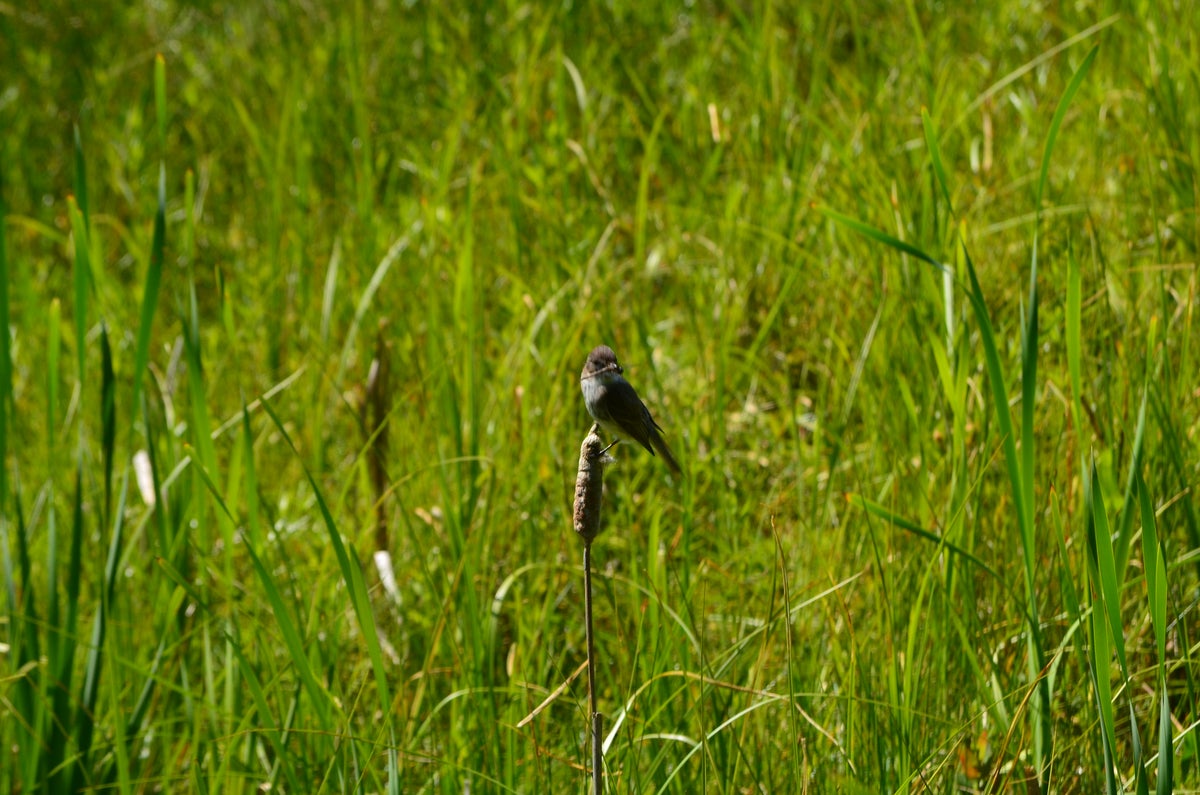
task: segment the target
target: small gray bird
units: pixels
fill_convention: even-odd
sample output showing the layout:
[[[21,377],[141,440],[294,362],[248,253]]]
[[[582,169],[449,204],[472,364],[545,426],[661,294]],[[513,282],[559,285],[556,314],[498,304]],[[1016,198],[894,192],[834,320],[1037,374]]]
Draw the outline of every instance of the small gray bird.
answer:
[[[579,379],[587,410],[602,430],[619,440],[636,441],[652,454],[660,454],[671,470],[678,474],[681,469],[661,435],[661,430],[632,386],[623,377],[623,370],[611,348],[601,344],[590,352]]]

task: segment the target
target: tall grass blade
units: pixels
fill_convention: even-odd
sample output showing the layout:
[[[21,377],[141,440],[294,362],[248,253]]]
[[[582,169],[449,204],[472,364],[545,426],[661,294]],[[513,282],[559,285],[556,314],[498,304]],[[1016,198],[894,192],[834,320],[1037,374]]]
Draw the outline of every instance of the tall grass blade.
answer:
[[[81,391],[85,383],[86,363],[85,348],[90,280],[89,245],[88,241],[87,222],[74,197],[68,197],[68,208],[74,243],[74,272],[73,270],[75,335],[77,364],[77,374]],[[82,446],[82,428],[81,424],[80,433],[80,445]]]
[[[1035,447],[1034,424],[1039,328],[1038,273],[1038,252],[1041,210],[1053,151],[1068,109],[1084,80],[1097,54],[1098,46],[1093,46],[1076,71],[1060,99],[1048,130],[1043,152],[1035,203],[1034,235],[1031,260],[1027,323],[1023,330],[1022,363],[1022,434],[1021,488],[1024,513],[1022,521],[1023,545],[1032,598],[1035,539],[1034,509],[1036,496],[1034,491]],[[977,288],[977,282],[972,275],[972,285]]]
[[[51,300],[46,316],[47,332],[46,373],[46,434],[47,460],[56,461],[57,434],[58,421],[59,367],[61,355],[61,304],[57,298]]]
[[[1152,623],[1155,636],[1157,658],[1160,674],[1165,673],[1166,655],[1166,641],[1168,629],[1166,612],[1167,608],[1167,570],[1164,553],[1159,539],[1154,508],[1147,488],[1140,472],[1135,472],[1135,486],[1140,508],[1142,528],[1143,563]]]
[[[1025,329],[1022,356],[1023,367],[1022,422],[1023,457],[1023,488],[1027,517],[1025,530],[1033,532],[1034,472],[1033,416],[1036,387],[1036,369],[1038,345],[1038,311],[1037,278],[1041,212],[1053,151],[1069,108],[1088,73],[1099,49],[1097,44],[1089,51],[1072,77],[1059,101],[1047,132],[1036,191],[1033,248],[1031,261],[1028,324]],[[1069,367],[1076,400],[1079,394],[1079,318],[1080,302],[1078,265],[1069,253],[1068,272],[1067,330]],[[1027,552],[1033,548],[1031,543],[1026,546]],[[1078,428],[1078,412],[1076,412],[1077,432]]]
[[[1086,619],[1074,578],[1069,565],[1070,560],[1066,545],[1064,528],[1057,491],[1050,491],[1050,507],[1051,523],[1060,559],[1059,572],[1060,589],[1067,611],[1067,616],[1073,626],[1082,626]],[[1089,669],[1085,650],[1078,644],[1072,644],[1080,656],[1081,667],[1085,670]]]
[[[31,648],[36,648],[36,624],[22,609],[22,600],[31,609],[36,602],[29,571],[28,548],[22,521],[18,521],[17,532],[18,561],[24,599],[18,600],[16,578],[12,559],[9,533],[8,470],[8,424],[12,393],[9,305],[9,282],[6,229],[7,209],[5,198],[4,161],[0,155],[0,565],[6,586],[7,608],[6,619],[9,627],[11,670],[16,677],[11,702],[16,717],[7,722],[14,731],[0,730],[0,746],[14,743],[19,747],[33,746],[35,734],[31,730],[34,724],[34,693],[28,675],[18,675],[28,660]],[[10,789],[27,788],[32,784],[32,773],[26,765],[21,765],[16,774],[0,774],[0,786],[8,785]],[[41,754],[29,753],[28,758],[37,759]]]
[[[922,107],[921,117],[927,148],[930,155],[932,168],[936,183],[940,187],[942,196],[950,213],[954,216],[954,210],[948,187],[948,182],[942,159],[935,129],[927,108]]]
[[[3,733],[6,739],[31,750],[17,761],[17,777],[25,790],[33,791],[46,777],[45,766],[46,754],[31,749],[42,748],[41,739],[47,713],[37,685],[38,680],[45,681],[46,676],[34,674],[41,655],[41,647],[37,630],[42,624],[39,618],[27,529],[21,504],[19,483],[13,482],[13,515],[17,545],[17,567],[20,574],[21,591],[19,596],[11,562],[7,520],[0,523],[0,541],[9,609],[12,671],[16,679],[13,686],[12,704],[13,716],[6,724],[14,729],[13,734]]]
[[[370,307],[379,288],[393,265],[408,248],[422,229],[422,222],[418,218],[403,235],[394,242],[376,268],[358,301],[350,327],[346,333],[338,365],[338,376],[334,382],[338,382],[350,358],[361,323]],[[327,301],[331,301],[336,282],[336,263],[331,260],[326,286]]]
[[[1185,435],[1178,426],[1178,407],[1167,402],[1157,389],[1151,389],[1149,394],[1154,410],[1156,425],[1162,436],[1162,442],[1159,449],[1165,454],[1168,466],[1180,491],[1190,491],[1192,487],[1191,472],[1192,463],[1189,459],[1188,452],[1190,448]],[[1186,531],[1189,547],[1200,548],[1200,520],[1197,516],[1193,500],[1186,499],[1179,502],[1179,506],[1183,513],[1183,526]],[[1200,557],[1195,562],[1200,573]],[[1200,745],[1197,746],[1197,756],[1200,757]]]
[[[937,134],[931,118],[926,108],[922,108],[922,123],[935,181],[939,187],[951,218],[957,215],[951,198]],[[949,267],[942,270],[942,291],[944,320],[946,331],[946,359],[948,365],[954,352],[955,328],[954,273]],[[956,411],[955,416],[959,418],[960,412]],[[961,410],[961,402],[957,405]]]
[[[167,652],[167,637],[163,636],[160,640],[155,652],[142,690],[136,702],[125,723],[124,734],[130,738],[136,738],[142,734],[156,688],[159,673]]]
[[[379,637],[361,569],[356,557],[349,554],[315,479],[301,461],[307,479],[316,499],[355,611],[372,666],[375,677],[381,709],[391,733],[391,697],[385,671]],[[270,417],[293,453],[300,460],[299,454],[284,426],[264,396],[261,400],[261,406]]]
[[[1127,570],[1131,549],[1134,519],[1138,510],[1136,480],[1143,466],[1143,459],[1148,398],[1151,385],[1148,383],[1143,386],[1143,390],[1130,458],[1130,462],[1123,502],[1116,529],[1116,546],[1114,552],[1117,570],[1121,574]]]
[[[227,632],[225,636],[236,658],[240,671],[250,693],[267,741],[275,753],[276,762],[289,783],[288,792],[300,792],[304,790],[296,777],[295,766],[284,735],[274,718],[268,700],[256,672],[238,641]]]
[[[1037,278],[1036,241],[1034,247],[1034,258],[1031,266],[1028,311],[1026,322],[1022,329],[1021,363],[1022,367],[1021,388],[1021,447],[1020,476],[1021,502],[1024,512],[1020,524],[1031,601],[1035,560],[1035,499],[1034,479],[1036,458],[1035,413],[1037,396],[1038,324],[1039,311]]]
[[[165,159],[166,147],[166,87],[165,60],[161,52],[155,55],[154,70],[154,88],[157,129],[160,151],[160,157]]]
[[[157,206],[155,216],[150,259],[145,281],[137,339],[133,377],[133,394],[131,405],[139,407],[145,372],[148,364],[152,329],[161,283],[165,243],[165,214],[166,210],[165,191],[165,166],[160,163],[159,172]]]
[[[1085,57],[1060,98],[1046,136],[1036,194],[1027,322],[1022,331],[1022,455],[1020,484],[1023,512],[1021,525],[1031,612],[1036,620],[1037,608],[1034,587],[1035,548],[1035,463],[1035,418],[1037,363],[1039,344],[1038,258],[1039,254],[1041,212],[1053,151],[1067,112],[1097,54],[1098,46],[1094,46]],[[1069,369],[1076,403],[1079,399],[1079,273],[1073,257],[1069,256],[1067,328]],[[1049,694],[1047,686],[1041,706],[1046,722],[1041,728],[1045,741],[1049,741]],[[1030,668],[1040,662],[1040,650],[1030,646]],[[1079,433],[1079,413],[1076,407],[1074,414],[1077,433]],[[972,272],[972,285],[978,286]],[[1039,779],[1043,771],[1039,763]]]
[[[250,544],[246,543],[244,547],[266,595],[290,656],[292,662],[312,702],[321,726],[327,728],[332,726],[331,697],[327,690],[320,684],[311,666],[304,642],[288,610],[272,576]],[[197,461],[192,461],[196,472],[218,506],[230,520],[234,519],[218,489],[205,468]]]
[[[86,229],[90,230],[90,218],[86,167],[80,126],[76,123],[73,127],[74,182],[74,196]]]
[[[1159,723],[1159,740],[1157,765],[1158,775],[1156,786],[1156,795],[1171,795],[1174,791],[1174,764],[1173,723],[1171,717],[1170,700],[1165,681],[1160,678]]]
[[[1033,588],[1032,571],[1034,556],[1032,528],[1025,527],[1028,515],[1025,505],[1025,494],[1021,473],[1020,460],[1017,453],[1015,432],[1008,406],[1006,382],[995,339],[989,311],[972,261],[964,246],[963,251],[969,282],[968,296],[978,323],[995,413],[1005,453],[1005,457],[1023,549],[1028,589],[1032,607]]]
[[[150,418],[147,394],[143,391],[140,408],[146,439],[145,451],[147,455],[152,488],[155,500],[152,510],[158,548],[157,554],[168,557],[172,555],[172,541],[168,531],[166,511],[162,503],[162,481],[160,475],[155,428]]]
[[[200,465],[198,471],[215,472],[217,467],[216,454],[211,432],[211,423],[207,405],[204,369],[202,359],[200,325],[200,318],[194,281],[189,283],[189,313],[184,322],[184,350],[187,367],[188,400],[191,420],[189,426],[193,451]],[[213,541],[211,525],[207,520],[200,484],[194,484],[195,522],[200,526],[192,541],[197,548],[206,550],[211,548]],[[232,548],[233,541],[231,529],[232,523],[219,516],[218,529],[227,548]],[[224,557],[227,568],[231,563],[229,557]]]
[[[7,236],[6,229],[7,207],[5,197],[4,162],[0,157],[0,331],[0,386],[0,534],[7,535],[8,507],[8,431],[10,414],[13,404],[12,357],[10,334],[10,299],[9,292],[10,278],[7,254]],[[10,587],[13,580],[9,579]]]
[[[83,753],[79,745],[81,725],[79,711],[72,714],[70,699],[79,631],[79,598],[81,583],[84,532],[83,483],[82,462],[77,467],[73,503],[71,541],[65,581],[66,595],[66,616],[59,625],[56,607],[57,598],[53,599],[50,625],[58,634],[58,642],[53,648],[51,659],[54,687],[53,724],[47,728],[50,741],[49,768],[52,772],[51,787],[64,787],[78,766],[66,764],[67,734],[75,727],[75,752],[79,754],[81,765]],[[57,567],[57,560],[51,560],[50,565]]]
[[[100,336],[101,352],[101,442],[103,462],[104,496],[102,523],[106,524],[111,517],[112,507],[111,503],[112,491],[113,458],[116,432],[116,381],[113,367],[112,352],[108,333],[107,324],[102,323]]]
[[[212,440],[211,423],[205,393],[205,379],[201,348],[200,317],[194,283],[189,286],[189,314],[185,322],[184,348],[188,369],[188,380],[192,427],[192,438],[201,461],[209,471],[215,471],[216,455]]]
[[[1111,653],[1109,639],[1109,625],[1103,608],[1097,609],[1093,602],[1091,614],[1092,648],[1091,666],[1094,672],[1094,681],[1098,710],[1100,714],[1100,731],[1105,763],[1106,792],[1110,795],[1117,795],[1118,788],[1114,772],[1115,758],[1115,722],[1112,701],[1111,682],[1109,672],[1111,661]]]
[[[1098,53],[1099,45],[1094,45],[1084,58],[1069,82],[1059,102],[1049,127],[1044,148],[1036,194],[1037,202],[1036,211],[1040,212],[1042,200],[1045,194],[1045,188],[1047,181],[1051,154],[1056,142],[1067,111],[1088,73]]]
[[[1160,694],[1156,795],[1166,795],[1173,790],[1173,728],[1166,677],[1167,597],[1167,574],[1166,559],[1157,529],[1157,522],[1151,498],[1140,471],[1135,471],[1135,487],[1141,516],[1143,561],[1149,606],[1155,638],[1157,661],[1156,683]]]
[[[858,220],[823,206],[816,206],[816,210],[832,220],[862,235],[927,263],[942,271],[950,270],[945,265],[919,249],[886,233]]]
[[[54,503],[55,480],[51,478],[47,482],[48,505],[46,519],[46,577],[47,675],[40,680],[40,696],[49,707],[47,719],[39,722],[38,729],[45,736],[41,746],[47,749],[43,771],[61,777],[61,761],[64,754],[65,738],[55,729],[69,726],[69,716],[66,701],[69,690],[69,678],[73,669],[75,633],[66,631],[60,615],[58,514]],[[47,460],[61,467],[57,443],[59,378],[58,373],[61,350],[61,312],[59,300],[53,299],[47,312],[46,423],[46,442]]]
[[[1099,594],[1102,611],[1108,624],[1120,668],[1127,675],[1126,654],[1120,607],[1119,592],[1121,585],[1116,568],[1110,528],[1103,503],[1102,488],[1094,464],[1091,479],[1091,510],[1094,523],[1094,540]]]
[[[327,267],[322,296],[322,300],[319,331],[319,337],[323,349],[328,347],[337,290],[337,282],[342,250],[341,237],[336,237],[333,242],[331,253]]]
[[[943,536],[926,529],[908,519],[889,510],[885,507],[858,494],[849,495],[850,502],[896,526],[919,537],[932,542],[952,553],[962,557],[993,577],[999,582],[1004,583],[1004,578],[989,565],[972,554],[950,542]]]
[[[257,547],[261,544],[261,534],[259,512],[258,481],[254,459],[253,436],[250,425],[248,409],[243,401],[242,408],[242,428],[243,454],[245,461],[245,484],[247,515],[247,528],[250,541]]]
[[[1086,457],[1082,453],[1084,435],[1082,401],[1082,284],[1081,269],[1073,247],[1069,247],[1067,252],[1068,278],[1067,285],[1065,342],[1071,391],[1071,403],[1072,424],[1076,438],[1076,444],[1081,452],[1080,456],[1081,474],[1086,477],[1087,469]]]
[[[79,755],[77,764],[73,766],[71,792],[78,792],[89,780],[90,756],[106,646],[107,623],[114,598],[124,537],[124,518],[129,479],[129,468],[125,467],[114,516],[112,533],[103,574],[101,597],[95,613],[85,666],[85,677],[74,721],[75,729],[75,744]],[[76,524],[77,530],[82,530],[82,518]]]

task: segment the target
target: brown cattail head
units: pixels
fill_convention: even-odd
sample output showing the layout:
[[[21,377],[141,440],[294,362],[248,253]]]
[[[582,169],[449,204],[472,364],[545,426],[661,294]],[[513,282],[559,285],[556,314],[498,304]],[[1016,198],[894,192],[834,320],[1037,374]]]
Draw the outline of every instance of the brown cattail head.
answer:
[[[603,488],[603,468],[609,460],[604,443],[597,433],[598,427],[594,425],[581,446],[575,493],[574,510],[574,529],[586,545],[590,545],[601,529],[601,504]]]

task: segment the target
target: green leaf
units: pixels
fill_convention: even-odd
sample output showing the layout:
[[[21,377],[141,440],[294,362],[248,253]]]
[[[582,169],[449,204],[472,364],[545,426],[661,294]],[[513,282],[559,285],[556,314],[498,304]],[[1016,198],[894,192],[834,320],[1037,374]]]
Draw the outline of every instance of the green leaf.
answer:
[[[922,108],[921,117],[927,146],[931,159],[931,163],[936,181],[941,190],[942,194],[947,206],[953,215],[954,211],[948,187],[948,182],[942,160],[935,130],[927,108]]]
[[[157,53],[155,57],[154,72],[154,86],[157,128],[160,150],[165,158],[166,146],[166,88],[165,59],[161,53]]]
[[[870,239],[874,240],[932,265],[942,271],[951,270],[946,266],[919,249],[886,233],[855,219],[823,206],[816,206],[816,210],[832,220],[857,232]]]
[[[849,494],[848,498],[851,503],[884,520],[897,527],[938,545],[970,562],[1000,582],[1005,584],[1005,579],[990,566],[969,552],[948,541],[942,536],[926,529],[917,524],[858,494]]]
[[[1091,474],[1091,493],[1098,582],[1097,584],[1103,613],[1108,623],[1120,667],[1125,677],[1128,678],[1119,598],[1120,584],[1116,568],[1112,545],[1111,532],[1104,507],[1102,486],[1093,463]]]
[[[143,386],[144,374],[148,365],[153,322],[160,289],[164,256],[165,238],[165,167],[160,163],[159,171],[157,207],[155,216],[150,259],[143,294],[138,334],[136,344],[135,364],[133,375],[133,393],[132,406],[140,405],[140,397]]]
[[[391,697],[382,658],[382,653],[370,601],[357,558],[350,556],[318,486],[308,469],[301,461],[307,479],[313,491],[352,602],[372,664],[380,699],[380,706],[384,715],[391,716]],[[290,437],[264,395],[260,398],[262,408],[271,418],[294,455],[300,460],[299,455]]]
[[[1082,300],[1081,269],[1073,247],[1069,247],[1067,254],[1068,280],[1067,285],[1065,341],[1071,392],[1071,400],[1072,422],[1077,441],[1077,446],[1080,450],[1081,473],[1086,476],[1087,468],[1086,459],[1083,454],[1085,433],[1083,422],[1082,399],[1082,319]]]
[[[1158,538],[1155,513],[1148,490],[1143,480],[1140,472],[1135,472],[1135,486],[1141,513],[1143,557],[1148,598],[1153,628],[1155,634],[1158,665],[1160,675],[1165,675],[1166,654],[1165,647],[1167,632],[1166,614],[1167,598],[1167,571],[1163,551]]]
[[[1160,699],[1159,710],[1159,740],[1157,765],[1158,773],[1156,791],[1156,795],[1171,795],[1173,791],[1174,773],[1173,724],[1171,718],[1169,695],[1164,678],[1160,677],[1159,682]]]
[[[88,297],[90,281],[89,246],[86,220],[74,196],[69,196],[68,201],[68,212],[72,229],[75,256],[73,276],[74,288],[74,311],[76,338],[77,374],[82,389],[85,382],[86,361],[85,348],[87,320]]]
[[[1087,74],[1099,50],[1099,45],[1094,45],[1076,71],[1059,101],[1050,125],[1043,151],[1043,156],[1036,194],[1037,206],[1039,213],[1046,185],[1051,154],[1067,111]]]

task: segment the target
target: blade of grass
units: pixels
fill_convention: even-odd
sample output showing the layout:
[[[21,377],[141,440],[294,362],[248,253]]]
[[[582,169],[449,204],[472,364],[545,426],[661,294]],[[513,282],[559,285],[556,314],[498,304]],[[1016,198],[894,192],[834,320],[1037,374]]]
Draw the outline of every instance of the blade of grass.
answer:
[[[13,491],[19,569],[21,573],[22,599],[19,609],[16,602],[15,581],[9,576],[8,589],[11,612],[13,647],[10,651],[14,674],[25,672],[16,682],[12,699],[14,718],[8,725],[19,725],[22,731],[11,737],[30,749],[17,763],[19,778],[25,790],[32,792],[47,778],[47,755],[41,742],[48,713],[43,693],[39,692],[39,683],[45,684],[48,677],[34,673],[42,656],[37,629],[42,624],[38,617],[36,593],[32,576],[32,562],[29,550],[29,539],[21,503],[19,482],[14,482]],[[5,574],[9,575],[9,552],[6,523],[0,526],[0,539],[4,545]]]
[[[1111,657],[1109,641],[1109,625],[1103,608],[1097,610],[1093,604],[1091,625],[1092,633],[1092,654],[1091,665],[1095,673],[1094,680],[1097,707],[1100,714],[1100,728],[1102,746],[1104,750],[1106,791],[1109,795],[1117,795],[1118,789],[1114,772],[1115,748],[1115,723],[1112,702],[1111,682],[1109,676]]]
[[[54,693],[54,721],[47,731],[53,733],[49,766],[52,771],[52,786],[65,786],[79,766],[66,762],[67,738],[74,731],[75,739],[74,750],[82,765],[83,750],[79,743],[84,737],[81,719],[86,721],[88,716],[81,716],[78,709],[72,714],[70,699],[79,635],[79,597],[81,582],[84,529],[83,488],[82,462],[77,467],[73,503],[71,540],[65,581],[66,593],[66,615],[61,626],[57,622],[57,609],[53,615],[54,621],[51,625],[59,632],[59,639],[51,663],[55,672],[53,677],[56,689]],[[77,791],[73,785],[70,791]]]
[[[73,124],[74,183],[74,196],[85,225],[85,229],[90,230],[90,219],[86,167],[81,132],[78,124]]]
[[[158,183],[158,194],[149,266],[146,275],[136,347],[135,361],[133,375],[133,392],[131,405],[139,407],[145,369],[147,369],[153,321],[157,305],[161,282],[165,243],[166,179],[164,165],[160,163]]]
[[[1029,664],[1031,677],[1035,677],[1041,666],[1042,652],[1037,637],[1038,611],[1035,590],[1035,505],[1036,501],[1035,482],[1036,447],[1035,442],[1035,413],[1037,393],[1037,364],[1039,345],[1038,255],[1039,250],[1041,209],[1053,150],[1068,109],[1094,61],[1098,48],[1094,46],[1076,71],[1060,99],[1047,133],[1036,194],[1032,252],[1031,257],[1027,322],[1022,331],[1022,412],[1020,482],[1022,515],[1021,526],[1030,612],[1032,619],[1030,630]],[[1044,764],[1050,753],[1049,684],[1044,678],[1038,680],[1041,699],[1033,703],[1035,718],[1042,718],[1036,726],[1035,751],[1039,780],[1043,780]],[[970,266],[972,286],[978,291],[978,283]],[[1007,414],[1007,408],[998,402],[996,411]]]
[[[283,637],[291,659],[316,711],[321,726],[329,730],[333,726],[331,708],[332,698],[326,689],[320,685],[311,665],[301,636],[270,573],[249,542],[243,544],[265,593]],[[192,464],[197,474],[220,509],[233,522],[233,518],[216,485],[199,461],[193,460]]]
[[[1003,584],[1006,580],[993,568],[969,552],[946,540],[945,537],[924,528],[917,524],[858,494],[847,495],[851,503],[888,522],[919,537],[932,542],[952,553],[960,556],[990,575]]]
[[[101,354],[101,444],[103,464],[104,496],[103,512],[101,522],[106,525],[112,516],[112,488],[113,460],[116,430],[116,407],[115,403],[116,381],[113,367],[112,352],[106,323],[102,323],[100,336]]]
[[[953,217],[957,216],[951,198],[936,131],[927,109],[923,107],[921,115],[926,144],[930,157],[935,181],[940,188],[949,213]],[[942,270],[942,295],[946,332],[946,349],[948,359],[953,352],[955,335],[954,292],[954,273],[949,267]],[[959,416],[957,411],[955,417]]]
[[[249,540],[257,547],[261,544],[261,534],[259,512],[258,482],[254,460],[253,437],[250,426],[248,409],[243,401],[242,408],[242,433],[245,474],[245,484],[247,519],[247,528]]]
[[[124,534],[125,507],[129,480],[129,467],[125,467],[113,522],[113,528],[103,575],[100,601],[96,607],[85,665],[85,676],[74,721],[78,759],[72,770],[71,792],[78,792],[89,778],[90,760],[101,680],[106,648],[107,623],[114,598]],[[81,516],[76,525],[76,532],[81,532],[83,523]]]
[[[1122,671],[1127,671],[1124,637],[1121,621],[1119,593],[1121,584],[1117,574],[1110,529],[1102,499],[1102,486],[1094,465],[1091,474],[1091,509],[1094,522],[1094,538],[1098,581],[1096,585],[1099,593],[1102,611],[1108,624],[1118,661]]]
[[[1143,562],[1153,628],[1155,634],[1157,658],[1160,674],[1165,673],[1167,624],[1166,612],[1167,600],[1167,572],[1164,553],[1158,536],[1155,513],[1149,493],[1140,472],[1135,472],[1135,486],[1140,508],[1142,528]]]
[[[1158,769],[1158,777],[1156,787],[1156,795],[1171,795],[1174,790],[1174,764],[1173,725],[1171,717],[1170,700],[1165,681],[1160,678],[1159,731],[1159,741],[1157,765]]]
[[[382,713],[388,725],[389,736],[394,737],[391,718],[392,713],[390,688],[386,677],[379,637],[361,569],[356,556],[350,556],[315,479],[303,463],[288,433],[265,397],[261,397],[261,406],[271,419],[301,465],[315,497],[346,584],[374,672]]]
[[[356,337],[362,321],[370,307],[379,288],[392,266],[409,247],[422,229],[422,221],[418,219],[412,223],[407,231],[394,242],[376,268],[358,301],[351,324],[346,333],[338,363],[338,371],[333,383],[340,383],[341,378],[350,360]],[[332,258],[326,284],[326,302],[332,302],[332,291],[336,284],[336,263]],[[322,335],[329,330],[323,325]]]
[[[1178,488],[1185,493],[1191,490],[1191,464],[1186,438],[1178,426],[1178,407],[1167,403],[1157,390],[1150,390],[1149,396],[1153,403],[1156,425],[1162,436],[1161,450],[1165,453],[1170,470],[1173,474]],[[1200,547],[1200,519],[1197,518],[1193,500],[1182,500],[1179,504],[1183,514],[1183,524],[1187,534],[1188,544],[1193,548]],[[1200,571],[1200,558],[1195,561]],[[1200,757],[1200,746],[1196,754]]]
[[[929,152],[935,180],[941,190],[942,196],[951,215],[955,214],[948,187],[948,182],[942,160],[933,123],[927,108],[921,107],[921,117],[927,148]]]
[[[304,790],[296,776],[295,764],[284,736],[274,718],[265,692],[254,669],[237,639],[226,633],[226,638],[232,649],[245,682],[249,690],[260,721],[263,725],[265,737],[275,754],[275,760],[289,784],[288,792],[300,792]]]
[[[816,206],[815,209],[822,214],[840,224],[847,227],[869,239],[874,240],[927,263],[942,271],[949,270],[946,266],[919,249],[909,244],[858,220],[823,206]]]
[[[41,747],[48,749],[40,772],[48,776],[50,772],[60,770],[65,738],[54,734],[54,727],[68,725],[69,717],[62,702],[69,690],[62,684],[62,677],[69,675],[74,654],[72,645],[75,634],[66,634],[60,618],[58,532],[58,516],[54,501],[55,481],[51,476],[47,481],[46,490],[48,498],[46,520],[46,576],[47,676],[39,678],[41,703],[49,705],[48,713],[37,722],[38,734],[42,736]],[[61,312],[59,300],[53,299],[47,314],[47,366],[46,371],[47,415],[46,440],[47,460],[61,467],[55,430],[58,422],[59,363],[61,350]]]
[[[1035,212],[1040,213],[1041,205],[1047,181],[1051,156],[1068,109],[1089,71],[1099,51],[1099,45],[1093,45],[1073,75],[1060,99],[1049,127],[1043,150],[1043,154],[1036,194]]]
[[[162,53],[156,53],[154,64],[154,90],[158,139],[161,153],[160,159],[165,159],[166,147],[166,87],[165,60]]]
[[[1071,403],[1072,424],[1076,437],[1076,444],[1080,452],[1081,473],[1086,477],[1087,465],[1083,450],[1084,433],[1082,403],[1082,278],[1080,265],[1074,251],[1074,246],[1069,246],[1067,254],[1068,262],[1068,279],[1067,286],[1065,342],[1071,391]]]
[[[1173,790],[1173,727],[1166,679],[1167,593],[1167,571],[1164,552],[1158,535],[1156,518],[1150,495],[1140,471],[1135,471],[1135,486],[1141,515],[1143,559],[1148,600],[1156,644],[1157,662],[1156,683],[1160,693],[1159,718],[1159,742],[1157,760],[1157,795],[1167,795]]]
[[[1152,385],[1148,383],[1143,385],[1142,395],[1130,458],[1129,468],[1124,496],[1116,528],[1116,546],[1114,550],[1117,571],[1122,574],[1127,570],[1131,549],[1134,517],[1138,509],[1136,489],[1136,479],[1142,470],[1148,396]]]
[[[68,211],[72,229],[74,248],[74,268],[73,272],[74,292],[74,314],[76,338],[77,376],[81,391],[85,383],[86,364],[85,347],[87,323],[88,294],[90,282],[90,269],[88,247],[87,222],[78,205],[75,197],[68,198]],[[80,431],[80,445],[83,445],[83,429],[81,424]]]
[[[1093,572],[1097,581],[1093,584],[1099,595],[1100,604],[1107,624],[1112,646],[1116,653],[1125,693],[1130,696],[1130,676],[1127,661],[1119,598],[1120,582],[1113,550],[1111,532],[1103,502],[1103,492],[1096,469],[1093,464],[1091,484],[1092,513],[1096,562]],[[1145,789],[1145,782],[1140,737],[1131,699],[1128,705],[1130,713],[1130,727],[1135,777],[1135,788],[1140,792]],[[1108,661],[1106,655],[1104,667],[1097,666],[1096,674],[1098,686],[1108,682]],[[1112,711],[1111,694],[1109,692],[1107,710]],[[1115,743],[1112,748],[1115,757]]]
[[[0,334],[0,532],[7,536],[8,502],[8,424],[13,404],[12,358],[10,333]],[[6,229],[7,207],[5,199],[4,161],[0,156],[0,329],[10,330],[10,301],[9,290],[10,278],[7,254],[7,240]]]
[[[57,298],[51,300],[47,314],[46,407],[47,460],[56,462],[57,432],[58,423],[59,365],[61,354],[61,304]]]

